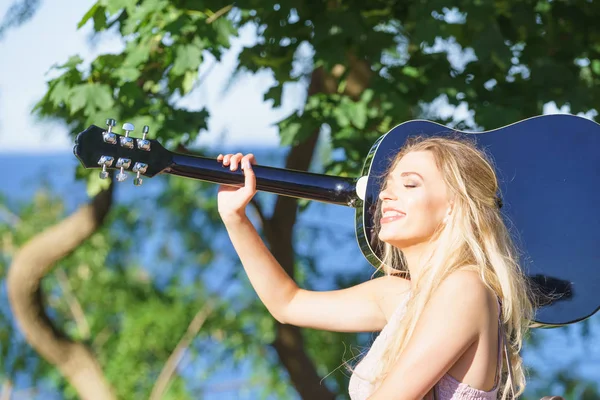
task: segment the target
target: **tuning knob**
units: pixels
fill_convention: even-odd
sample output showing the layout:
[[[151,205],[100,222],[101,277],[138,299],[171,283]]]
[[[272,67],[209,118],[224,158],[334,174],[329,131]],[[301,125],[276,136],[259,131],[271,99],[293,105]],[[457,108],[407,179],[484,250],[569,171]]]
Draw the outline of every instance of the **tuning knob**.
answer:
[[[139,186],[142,185],[143,180],[140,175],[146,172],[147,170],[148,165],[144,163],[138,162],[136,162],[133,167],[132,171],[137,173],[136,177],[133,182],[135,186]]]
[[[129,167],[131,163],[131,159],[123,158],[119,158],[116,163],[116,167],[120,169],[119,173],[117,173],[116,177],[117,181],[121,182],[127,179],[127,175],[124,171],[124,169],[130,168]]]
[[[113,128],[116,124],[116,120],[112,119],[107,119],[106,122],[107,127],[108,125],[107,131],[103,133],[103,140],[108,143],[112,144],[116,144],[117,141],[116,136],[112,131]]]
[[[134,130],[134,125],[130,123],[127,123],[123,124],[122,128],[125,132],[125,137],[120,137],[120,143],[122,147],[128,148],[130,149],[134,147],[133,139],[129,136],[130,132]]]
[[[124,123],[122,127],[122,128],[125,132],[125,136],[128,136],[130,132],[134,130],[135,128],[133,124],[129,123]]]
[[[110,156],[102,155],[97,164],[102,166],[102,171],[100,171],[99,176],[102,179],[107,179],[109,175],[109,174],[106,168],[111,166],[114,160],[114,158]]]
[[[143,135],[142,139],[137,139],[137,144],[139,149],[141,150],[150,151],[150,147],[151,145],[149,140],[147,140],[147,135],[149,131],[149,125],[148,127],[147,125],[143,127],[143,132],[142,130]]]

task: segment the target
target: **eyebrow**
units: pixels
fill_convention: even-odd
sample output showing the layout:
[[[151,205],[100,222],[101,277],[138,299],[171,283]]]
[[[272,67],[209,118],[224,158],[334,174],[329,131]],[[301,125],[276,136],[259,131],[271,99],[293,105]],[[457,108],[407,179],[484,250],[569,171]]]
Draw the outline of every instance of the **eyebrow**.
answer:
[[[410,172],[404,172],[399,176],[404,177],[410,175],[417,175],[420,179],[424,181],[423,177],[419,174],[416,172],[408,171]]]
[[[423,177],[418,173],[416,172],[408,171],[400,174],[400,177],[405,177],[411,175],[415,175],[422,179],[421,180],[425,181]],[[392,178],[394,178],[392,174],[390,174],[386,180],[385,184],[386,184],[390,181],[391,181],[395,180]]]

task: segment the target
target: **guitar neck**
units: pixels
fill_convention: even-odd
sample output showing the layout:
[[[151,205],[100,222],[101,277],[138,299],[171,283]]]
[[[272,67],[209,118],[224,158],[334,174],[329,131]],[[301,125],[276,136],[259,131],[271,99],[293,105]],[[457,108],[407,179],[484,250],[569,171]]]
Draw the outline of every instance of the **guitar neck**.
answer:
[[[292,197],[299,198],[352,207],[359,207],[362,203],[356,192],[356,178],[344,178],[321,174],[263,166],[253,165],[257,183],[257,190]],[[218,184],[240,186],[244,185],[244,176],[242,170],[232,171],[214,159],[204,157],[173,153],[171,166],[164,171],[176,175],[196,179]]]

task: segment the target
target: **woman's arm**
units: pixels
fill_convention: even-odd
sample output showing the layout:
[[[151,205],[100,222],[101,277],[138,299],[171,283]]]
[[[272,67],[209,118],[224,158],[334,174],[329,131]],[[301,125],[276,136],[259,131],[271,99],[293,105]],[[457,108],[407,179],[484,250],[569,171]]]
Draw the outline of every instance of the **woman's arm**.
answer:
[[[301,289],[288,275],[268,249],[245,213],[245,208],[256,191],[255,175],[249,163],[254,161],[253,155],[223,155],[217,158],[234,171],[242,161],[246,184],[240,188],[222,186],[219,190],[219,211],[230,238],[251,283],[259,297],[269,311],[279,322],[304,327],[334,331],[378,331],[387,323],[386,317],[379,303],[395,296],[385,296],[408,288],[408,282],[402,278],[388,277],[374,279],[347,289],[318,292]]]
[[[243,217],[238,220],[227,219],[225,224],[232,243],[241,261],[249,280],[261,300],[275,319],[282,323],[324,330],[344,332],[380,331],[387,322],[385,315],[380,307],[378,302],[387,300],[386,293],[402,290],[403,279],[394,277],[380,277],[346,289],[316,292],[302,289],[292,280],[267,248],[248,218]]]
[[[490,300],[492,296],[475,273],[468,271],[458,271],[447,277],[433,294],[418,321],[413,334],[401,356],[376,391],[368,400],[391,399],[413,400],[422,399],[442,377],[478,339],[489,319]]]

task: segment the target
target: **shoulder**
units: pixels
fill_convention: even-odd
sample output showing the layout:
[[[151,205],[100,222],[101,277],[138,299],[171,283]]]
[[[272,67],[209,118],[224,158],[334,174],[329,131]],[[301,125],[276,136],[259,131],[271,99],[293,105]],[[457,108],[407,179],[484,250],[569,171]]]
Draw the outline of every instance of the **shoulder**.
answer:
[[[478,321],[484,322],[488,320],[488,316],[495,310],[497,304],[493,292],[485,285],[477,272],[472,270],[458,270],[446,276],[440,284],[432,294],[428,306],[440,312],[447,312],[451,310],[454,315],[459,315],[475,323]]]
[[[377,303],[381,311],[386,315],[386,319],[388,319],[400,303],[402,303],[406,299],[410,292],[411,286],[410,281],[404,278],[396,276],[383,276],[373,279],[371,282],[371,293],[374,299]]]
[[[446,293],[451,293],[465,296],[469,298],[472,296],[480,300],[489,294],[489,290],[475,270],[462,269],[453,272],[443,279],[438,288],[439,291]]]

